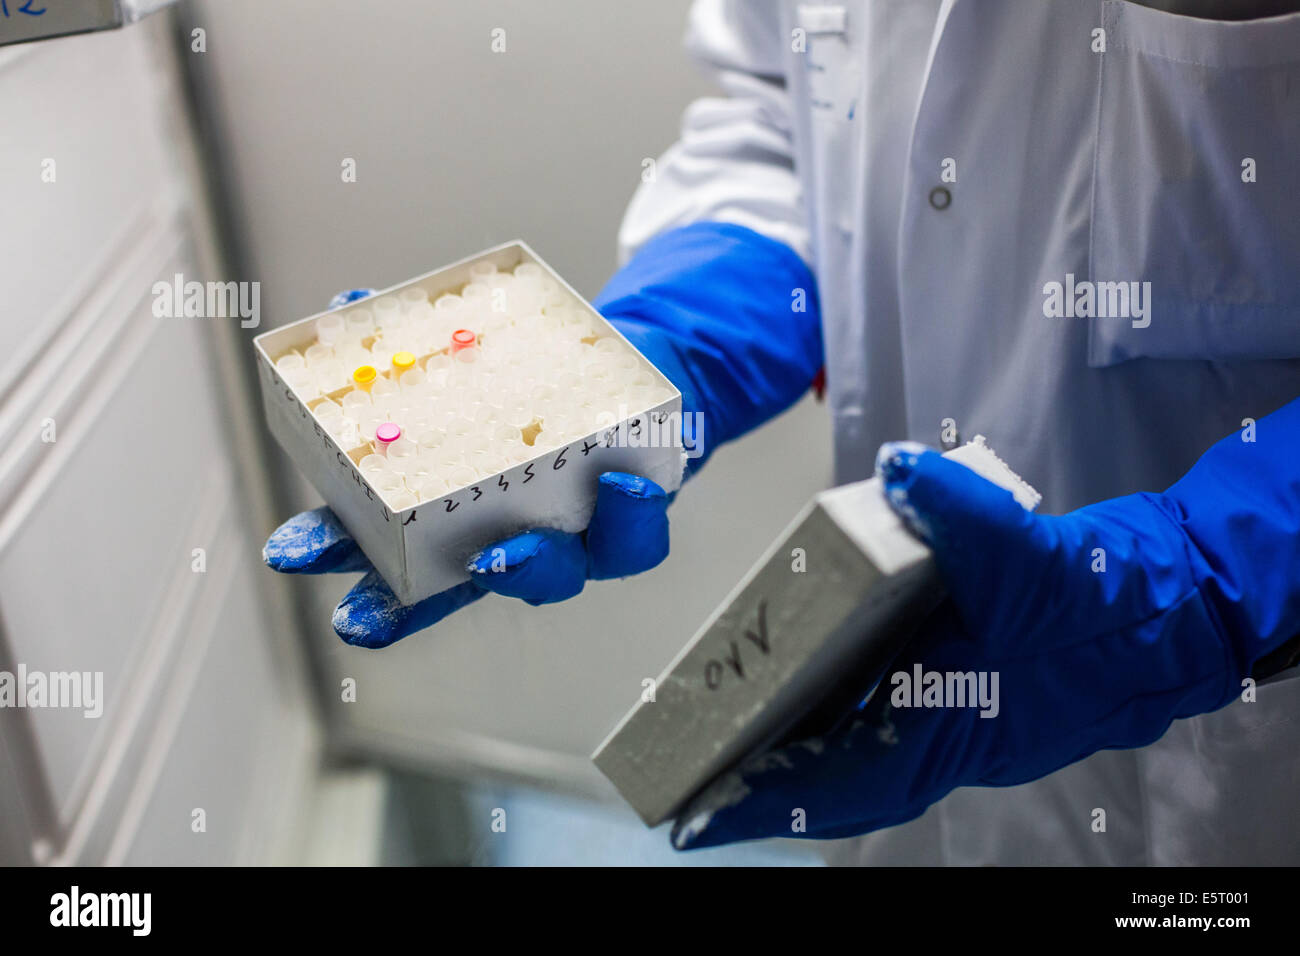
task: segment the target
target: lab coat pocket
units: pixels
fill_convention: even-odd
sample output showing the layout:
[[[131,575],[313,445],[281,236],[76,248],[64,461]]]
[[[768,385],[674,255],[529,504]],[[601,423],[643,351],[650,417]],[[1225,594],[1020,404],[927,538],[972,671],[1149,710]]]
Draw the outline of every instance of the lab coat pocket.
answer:
[[[859,178],[855,173],[859,165],[861,69],[851,30],[859,12],[847,5],[801,4],[796,6],[794,44],[803,53],[798,58],[804,73],[804,96],[812,124],[810,155],[813,167],[809,179],[814,209],[833,210],[836,226],[842,235],[850,235],[857,226],[856,188]]]
[[[1072,314],[1089,317],[1089,365],[1101,368],[1134,358],[1232,360],[1300,357],[1300,69],[1300,14],[1237,22],[1198,19],[1167,13],[1122,0],[1107,0],[1102,7],[1105,50],[1101,51],[1090,249],[1090,283]]]
[[[849,31],[849,10],[845,5],[798,4],[795,15],[796,31],[792,40],[795,49],[803,54],[801,61],[807,76],[808,107],[816,119],[852,120],[856,104],[854,97],[860,74],[854,61]]]

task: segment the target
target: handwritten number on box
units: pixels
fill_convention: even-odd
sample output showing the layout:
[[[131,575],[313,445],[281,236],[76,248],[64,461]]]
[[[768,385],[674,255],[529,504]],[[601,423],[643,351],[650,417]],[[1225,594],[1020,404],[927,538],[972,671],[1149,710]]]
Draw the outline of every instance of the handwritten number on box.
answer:
[[[43,7],[38,9],[34,7],[36,0],[27,0],[21,6],[17,8],[17,12],[28,15],[33,17],[42,15],[48,10]],[[0,0],[0,11],[6,19],[12,16],[9,7],[9,0]]]

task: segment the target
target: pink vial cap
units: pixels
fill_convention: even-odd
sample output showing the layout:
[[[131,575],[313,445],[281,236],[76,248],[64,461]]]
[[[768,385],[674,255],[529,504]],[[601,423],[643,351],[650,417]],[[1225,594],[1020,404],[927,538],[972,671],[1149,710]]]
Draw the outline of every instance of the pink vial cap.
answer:
[[[453,332],[451,339],[451,351],[455,353],[467,348],[477,345],[477,336],[473,331],[466,329],[460,329]]]
[[[390,422],[386,422],[379,425],[376,430],[376,439],[380,442],[386,444],[391,443],[401,437],[401,429],[397,424]]]

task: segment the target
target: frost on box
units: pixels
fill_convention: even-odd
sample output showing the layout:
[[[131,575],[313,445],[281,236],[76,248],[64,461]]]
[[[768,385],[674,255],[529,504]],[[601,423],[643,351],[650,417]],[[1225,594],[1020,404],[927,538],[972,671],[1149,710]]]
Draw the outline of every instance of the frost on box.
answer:
[[[263,334],[255,340],[264,401],[271,431],[325,499],[402,602],[411,603],[468,579],[464,564],[472,554],[504,536],[538,526],[580,532],[591,517],[599,474],[606,471],[636,472],[672,491],[680,486],[684,457],[681,442],[681,397],[671,383],[524,244],[514,241],[354,303]]]

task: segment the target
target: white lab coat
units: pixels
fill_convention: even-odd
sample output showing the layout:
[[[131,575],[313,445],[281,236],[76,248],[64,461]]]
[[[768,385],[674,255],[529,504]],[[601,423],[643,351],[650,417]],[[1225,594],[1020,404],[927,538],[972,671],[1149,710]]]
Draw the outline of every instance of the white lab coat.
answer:
[[[881,441],[906,437],[940,445],[946,418],[966,437],[979,433],[1044,494],[1044,510],[1059,512],[1132,491],[1165,489],[1215,441],[1300,394],[1300,12],[1247,22],[1198,19],[1134,3],[1091,0],[855,0],[839,4],[696,0],[687,47],[716,74],[727,95],[691,105],[681,135],[632,202],[620,238],[624,255],[661,230],[703,219],[734,221],[786,242],[813,264],[819,283],[839,481],[867,476]],[[1175,724],[1159,742],[1140,750],[1103,752],[1033,783],[1009,789],[967,788],[952,793],[916,822],[833,847],[832,856],[869,863],[1300,863],[1300,674],[1294,669],[1259,687],[1258,700]],[[1044,316],[1045,283],[1088,280],[1151,281],[1151,320]],[[1190,0],[1202,16],[1217,0]]]

